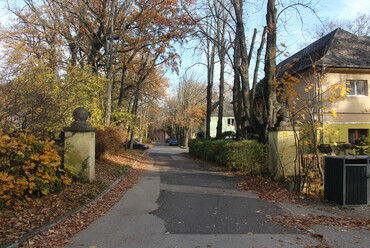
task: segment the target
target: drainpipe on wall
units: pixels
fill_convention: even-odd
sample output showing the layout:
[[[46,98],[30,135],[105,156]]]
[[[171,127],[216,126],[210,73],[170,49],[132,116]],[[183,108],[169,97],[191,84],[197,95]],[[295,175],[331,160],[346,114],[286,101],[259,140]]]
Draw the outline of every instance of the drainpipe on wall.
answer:
[[[321,93],[320,99],[321,97],[320,101],[321,99],[320,103],[321,101],[321,107],[320,111],[322,114],[321,113],[322,127],[322,139],[321,144],[324,144],[324,117],[323,104],[323,100],[322,102],[323,97]],[[322,80],[324,80],[325,74],[325,65],[323,65],[322,74]],[[323,83],[321,83],[320,87],[320,91],[323,92]]]

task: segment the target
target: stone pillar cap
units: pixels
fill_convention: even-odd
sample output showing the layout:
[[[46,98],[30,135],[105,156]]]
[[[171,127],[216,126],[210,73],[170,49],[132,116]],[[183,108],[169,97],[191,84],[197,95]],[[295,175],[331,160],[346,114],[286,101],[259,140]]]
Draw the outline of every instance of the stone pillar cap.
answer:
[[[73,113],[73,116],[75,120],[76,121],[72,122],[70,127],[63,127],[64,131],[81,132],[95,132],[96,130],[96,128],[89,126],[91,125],[87,122],[86,121],[89,117],[90,114],[89,113],[86,109],[82,107],[79,107],[75,109]]]

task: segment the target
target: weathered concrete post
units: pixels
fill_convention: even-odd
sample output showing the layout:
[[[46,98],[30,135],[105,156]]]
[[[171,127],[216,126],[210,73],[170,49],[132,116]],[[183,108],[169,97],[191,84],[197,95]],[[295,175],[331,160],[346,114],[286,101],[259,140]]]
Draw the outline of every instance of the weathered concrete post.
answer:
[[[287,189],[291,191],[294,189],[294,183],[296,178],[299,174],[299,159],[296,158],[297,153],[295,139],[295,135],[292,127],[289,121],[283,119],[274,129],[269,131],[269,172],[279,179],[284,179]]]
[[[75,120],[70,127],[64,127],[65,145],[66,151],[64,157],[64,162],[66,166],[70,166],[75,168],[75,173],[83,180],[91,182],[95,180],[95,135],[96,129],[90,126],[90,124],[85,121],[89,118],[89,113],[85,108],[79,107],[74,110],[73,115]]]

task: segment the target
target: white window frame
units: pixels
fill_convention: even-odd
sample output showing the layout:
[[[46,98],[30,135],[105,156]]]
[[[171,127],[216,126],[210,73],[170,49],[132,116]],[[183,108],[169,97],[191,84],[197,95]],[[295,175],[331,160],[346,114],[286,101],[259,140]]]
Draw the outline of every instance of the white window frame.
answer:
[[[368,96],[368,84],[367,80],[347,80],[347,83],[354,82],[355,82],[354,84],[355,88],[353,92],[355,93],[353,94],[349,94],[348,92],[347,96],[352,97],[364,97]],[[357,83],[359,82],[364,82],[365,84],[365,94],[357,94]],[[349,86],[348,88],[350,88]]]

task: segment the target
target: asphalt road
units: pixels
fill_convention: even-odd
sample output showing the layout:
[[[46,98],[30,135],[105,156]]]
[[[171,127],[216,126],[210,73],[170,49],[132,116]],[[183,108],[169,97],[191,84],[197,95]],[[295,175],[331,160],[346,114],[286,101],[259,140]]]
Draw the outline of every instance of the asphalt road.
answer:
[[[201,247],[208,248],[223,247],[227,248],[238,247],[304,247],[310,245],[317,245],[320,243],[308,235],[292,228],[285,228],[268,221],[266,216],[286,214],[284,208],[277,204],[261,200],[254,193],[239,191],[235,188],[238,178],[223,173],[207,170],[205,164],[189,159],[179,154],[187,151],[177,147],[171,147],[163,143],[157,143],[150,151],[150,164],[147,171],[142,174],[137,184],[125,194],[123,198],[102,217],[97,220],[86,229],[75,236],[67,247],[151,247],[155,248],[174,247]]]

